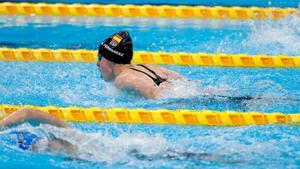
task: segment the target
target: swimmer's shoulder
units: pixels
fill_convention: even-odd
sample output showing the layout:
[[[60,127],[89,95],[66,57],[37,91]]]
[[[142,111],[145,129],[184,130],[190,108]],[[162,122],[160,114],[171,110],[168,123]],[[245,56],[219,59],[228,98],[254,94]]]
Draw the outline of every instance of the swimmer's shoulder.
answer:
[[[114,84],[117,88],[121,88],[128,87],[132,86],[132,84],[134,80],[134,76],[135,76],[130,69],[126,70],[125,70],[121,73],[115,78]]]
[[[118,88],[137,88],[148,87],[149,84],[153,84],[148,82],[150,81],[148,80],[150,79],[141,77],[143,74],[141,75],[140,73],[130,69],[126,70],[125,70],[121,73],[115,78],[114,85]]]
[[[131,79],[132,81],[132,79],[140,77],[141,73],[135,70],[140,70],[140,67],[139,67],[135,65],[134,66],[124,70],[116,77],[116,81],[117,79],[122,80],[126,80]]]

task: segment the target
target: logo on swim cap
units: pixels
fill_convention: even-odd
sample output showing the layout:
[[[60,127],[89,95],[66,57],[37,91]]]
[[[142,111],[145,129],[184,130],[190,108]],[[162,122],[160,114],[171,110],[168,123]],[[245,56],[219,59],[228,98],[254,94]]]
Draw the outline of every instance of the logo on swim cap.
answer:
[[[124,54],[115,50],[114,50],[107,45],[108,44],[103,44],[104,47],[108,50],[114,53],[115,54],[119,55],[119,56],[123,57]]]
[[[111,46],[114,47],[115,47],[121,42],[123,38],[117,35],[115,35],[112,39],[110,43]]]

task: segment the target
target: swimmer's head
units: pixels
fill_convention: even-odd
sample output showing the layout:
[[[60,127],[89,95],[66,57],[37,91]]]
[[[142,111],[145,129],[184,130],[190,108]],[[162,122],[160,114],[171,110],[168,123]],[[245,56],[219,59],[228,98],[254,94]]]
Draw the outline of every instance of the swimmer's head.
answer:
[[[112,35],[108,38],[103,41],[99,46],[98,53],[98,60],[97,64],[98,68],[101,73],[102,76],[105,81],[111,81],[114,79],[113,68],[115,64],[130,64],[133,54],[133,47],[131,38],[128,32],[126,31],[121,31]]]
[[[13,131],[15,132],[11,132],[11,134],[16,134],[17,138],[18,147],[23,150],[27,150],[35,152],[47,152],[66,153],[72,153],[76,152],[78,148],[74,145],[67,141],[59,138],[57,138],[51,133],[47,133],[50,135],[46,137],[48,138],[42,138],[30,132],[24,131]]]
[[[116,64],[130,64],[133,54],[133,47],[131,38],[128,32],[126,31],[121,31],[112,35],[108,38],[106,39],[99,45],[98,54],[101,54],[103,58],[107,59],[107,60]]]
[[[34,145],[38,143],[41,138],[34,134],[30,132],[24,131],[13,131],[15,132],[11,132],[11,134],[15,134],[17,137],[18,145],[20,149],[25,150],[31,149]]]

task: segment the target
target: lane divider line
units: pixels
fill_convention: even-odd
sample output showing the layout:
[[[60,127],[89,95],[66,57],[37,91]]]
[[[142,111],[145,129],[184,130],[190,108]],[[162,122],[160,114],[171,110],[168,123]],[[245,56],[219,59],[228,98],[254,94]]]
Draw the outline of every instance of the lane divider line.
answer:
[[[159,64],[172,65],[195,66],[211,66],[234,67],[253,67],[268,68],[272,67],[289,68],[300,68],[300,56],[290,56],[282,55],[274,56],[262,55],[234,54],[219,54],[197,53],[188,53],[180,52],[176,53],[158,52],[135,51],[132,62],[134,63],[147,64]],[[87,50],[81,49],[77,50],[57,49],[59,50],[43,49],[36,49],[20,48],[16,49],[10,48],[0,48],[0,61],[15,61],[38,62],[97,62],[97,51]]]
[[[242,112],[226,111],[222,112],[209,110],[168,110],[164,109],[156,110],[136,109],[116,108],[90,108],[68,107],[47,106],[43,107],[27,105],[22,106],[12,105],[0,105],[0,113],[1,111],[0,119],[13,112],[23,107],[27,107],[42,110],[66,121],[81,122],[94,122],[117,123],[149,124],[181,125],[223,126],[239,126],[256,125],[279,124],[287,123],[291,125],[299,125],[300,121],[300,113],[296,114],[285,114],[277,112],[272,113],[250,112]]]
[[[131,17],[155,17],[178,18],[213,18],[244,19],[260,19],[271,18],[276,19],[283,18],[287,16],[297,12],[297,8],[275,8],[271,7],[267,8],[251,7],[225,7],[217,6],[213,7],[201,6],[177,6],[161,5],[157,6],[151,5],[118,5],[112,4],[108,5],[92,4],[65,4],[59,3],[55,4],[39,3],[25,3],[27,2],[17,3],[5,2],[0,4],[0,14],[15,15],[15,14],[22,15],[47,15],[70,16],[101,16],[118,17],[122,16]]]

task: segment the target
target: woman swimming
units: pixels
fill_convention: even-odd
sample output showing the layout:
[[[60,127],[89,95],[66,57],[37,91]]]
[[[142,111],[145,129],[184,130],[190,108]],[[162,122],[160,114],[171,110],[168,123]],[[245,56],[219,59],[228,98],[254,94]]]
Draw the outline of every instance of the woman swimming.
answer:
[[[80,148],[85,145],[77,145],[73,144],[65,139],[59,138],[57,137],[49,131],[46,137],[42,137],[24,129],[25,130],[9,132],[15,135],[18,143],[18,147],[24,151],[39,152],[47,152],[55,154],[60,154],[65,155],[73,159],[86,160],[88,159],[81,159],[80,152]],[[47,124],[54,126],[59,128],[72,129],[72,127],[62,120],[45,112],[38,110],[30,108],[21,108],[0,121],[0,129],[4,129],[10,126],[34,120],[36,122]],[[125,152],[130,156],[136,158],[134,159],[151,161],[157,159],[191,160],[200,161],[214,161],[235,163],[240,161],[225,159],[221,157],[216,156],[205,153],[199,153],[187,151],[185,152],[180,152],[168,149],[158,154],[147,155],[141,152],[133,147],[133,148]],[[74,132],[73,136],[76,137],[74,134],[78,134],[81,139],[89,139],[81,136],[79,132]],[[98,148],[94,147],[93,150],[99,150]],[[90,146],[96,146],[92,142]],[[62,130],[63,133],[66,130]]]
[[[34,152],[39,151],[42,146],[45,151],[54,152],[59,152],[71,154],[75,154],[78,147],[72,144],[65,140],[58,138],[56,138],[53,134],[49,133],[48,137],[40,137],[35,134],[28,131],[14,131],[10,133],[17,135],[17,141],[20,149],[25,150],[29,150]],[[0,130],[10,126],[30,121],[36,121],[34,122],[49,124],[57,127],[66,128],[72,128],[63,121],[56,117],[42,111],[30,108],[21,108],[0,121]]]
[[[131,38],[127,31],[121,31],[112,35],[106,39],[99,45],[98,56],[98,60],[97,65],[100,73],[104,80],[109,82],[113,82],[115,87],[122,89],[132,89],[138,92],[143,96],[147,98],[153,99],[161,97],[161,92],[166,89],[172,87],[171,81],[181,79],[185,77],[176,72],[165,68],[153,65],[132,64],[131,62],[133,57],[133,46]]]

